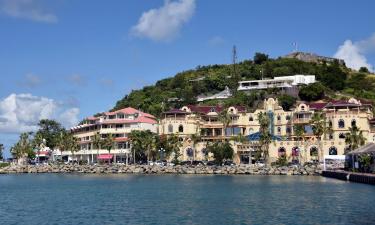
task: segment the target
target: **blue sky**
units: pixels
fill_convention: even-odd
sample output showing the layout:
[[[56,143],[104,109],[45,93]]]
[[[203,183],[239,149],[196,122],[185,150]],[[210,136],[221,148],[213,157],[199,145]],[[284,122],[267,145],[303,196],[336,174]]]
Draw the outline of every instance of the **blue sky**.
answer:
[[[299,1],[295,1],[201,0],[137,0],[85,1],[63,0],[0,0],[0,143],[5,143],[7,147],[14,143],[20,131],[35,130],[35,125],[40,118],[49,118],[56,119],[68,126],[89,115],[112,108],[117,101],[130,91],[185,70],[194,68],[198,65],[230,63],[232,46],[236,44],[239,60],[252,58],[255,52],[264,52],[274,57],[286,54],[293,50],[292,42],[297,42],[300,50],[327,56],[336,56],[345,59],[350,66],[354,68],[365,65],[371,68],[375,63],[375,26],[374,1]]]

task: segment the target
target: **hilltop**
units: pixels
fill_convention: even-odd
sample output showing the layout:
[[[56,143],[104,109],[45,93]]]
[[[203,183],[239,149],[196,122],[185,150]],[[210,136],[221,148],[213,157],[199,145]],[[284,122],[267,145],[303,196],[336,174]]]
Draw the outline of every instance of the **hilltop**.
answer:
[[[241,105],[246,106],[250,110],[255,108],[266,97],[275,97],[282,98],[289,106],[297,100],[313,101],[325,98],[332,99],[337,99],[353,97],[361,98],[369,100],[375,100],[375,75],[368,72],[365,68],[361,68],[360,72],[351,70],[341,61],[330,58],[326,60],[322,57],[319,61],[305,60],[294,57],[281,57],[273,59],[262,53],[256,53],[253,59],[245,60],[235,64],[231,64],[198,66],[194,69],[189,70],[178,73],[175,76],[157,81],[155,85],[146,86],[139,90],[134,90],[116,103],[114,110],[126,107],[133,107],[160,117],[162,112],[171,108],[180,107],[187,104],[197,104],[197,96],[214,94],[223,91],[227,85],[233,94],[231,98],[220,100],[209,100],[198,104],[203,104],[210,105],[214,104],[233,105]],[[255,80],[265,78],[273,78],[279,76],[295,75],[296,74],[312,74],[316,76],[318,83],[301,88],[299,98],[297,99],[281,95],[277,90],[257,91],[247,95],[242,92],[237,91],[238,81],[249,80]]]

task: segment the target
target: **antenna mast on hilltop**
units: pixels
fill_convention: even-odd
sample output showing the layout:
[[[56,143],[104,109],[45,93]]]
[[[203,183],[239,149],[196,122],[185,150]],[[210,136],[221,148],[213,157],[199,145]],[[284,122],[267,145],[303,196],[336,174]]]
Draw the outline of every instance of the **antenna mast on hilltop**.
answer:
[[[294,46],[293,52],[298,52],[298,43],[297,42],[293,42],[293,48]]]
[[[237,56],[237,52],[236,47],[234,44],[232,51],[232,56],[233,72],[233,77],[237,76],[236,75],[236,70]]]

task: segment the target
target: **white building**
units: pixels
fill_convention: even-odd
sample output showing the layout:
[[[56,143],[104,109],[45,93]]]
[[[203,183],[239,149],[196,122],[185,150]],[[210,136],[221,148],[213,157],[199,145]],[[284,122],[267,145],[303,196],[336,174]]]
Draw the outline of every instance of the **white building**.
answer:
[[[315,83],[315,75],[295,75],[291,76],[286,76],[276,77],[273,79],[258,80],[244,81],[239,82],[239,86],[237,90],[242,91],[259,90],[273,88],[278,88],[285,89],[294,87],[300,85],[305,85],[313,83]]]

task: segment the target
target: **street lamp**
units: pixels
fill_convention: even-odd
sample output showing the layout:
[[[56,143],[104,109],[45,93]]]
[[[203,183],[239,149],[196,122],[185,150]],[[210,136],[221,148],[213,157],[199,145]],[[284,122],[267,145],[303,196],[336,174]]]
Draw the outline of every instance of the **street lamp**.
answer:
[[[163,161],[163,156],[165,151],[166,150],[162,148],[159,150],[160,154],[160,160]]]

